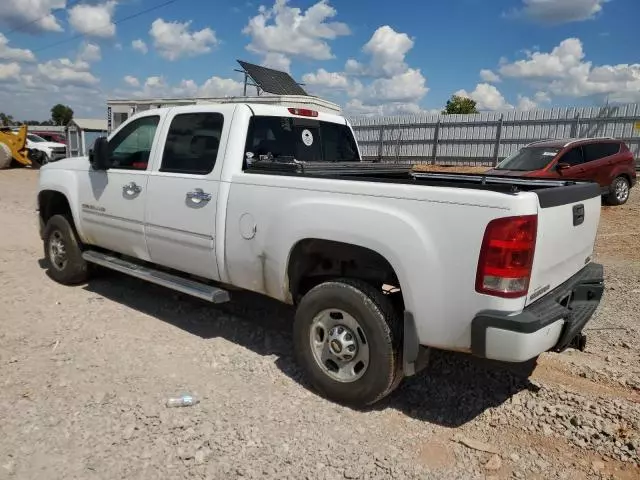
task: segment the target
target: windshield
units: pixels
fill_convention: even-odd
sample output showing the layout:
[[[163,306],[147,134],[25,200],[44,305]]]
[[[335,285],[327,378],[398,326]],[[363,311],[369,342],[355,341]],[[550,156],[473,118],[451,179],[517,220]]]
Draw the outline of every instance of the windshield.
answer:
[[[274,159],[291,160],[306,162],[356,162],[360,160],[356,143],[351,131],[347,125],[306,118],[302,118],[267,116],[253,116],[250,121],[245,152],[258,159],[262,156],[272,155]]]
[[[45,142],[46,142],[46,140],[39,136],[34,134],[28,134],[27,136],[28,140],[29,140],[36,143]]]
[[[559,148],[535,147],[525,147],[508,157],[498,164],[495,170],[505,170],[532,171],[541,169],[550,163],[560,150]]]

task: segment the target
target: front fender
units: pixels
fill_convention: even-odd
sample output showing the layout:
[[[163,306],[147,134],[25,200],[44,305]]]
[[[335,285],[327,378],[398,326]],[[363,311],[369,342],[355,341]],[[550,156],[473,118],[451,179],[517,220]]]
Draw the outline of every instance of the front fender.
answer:
[[[81,240],[86,243],[86,238],[84,234],[80,214],[79,187],[79,179],[76,171],[53,168],[49,168],[45,165],[39,172],[38,194],[45,191],[54,191],[63,194],[66,198],[70,207],[76,230]]]

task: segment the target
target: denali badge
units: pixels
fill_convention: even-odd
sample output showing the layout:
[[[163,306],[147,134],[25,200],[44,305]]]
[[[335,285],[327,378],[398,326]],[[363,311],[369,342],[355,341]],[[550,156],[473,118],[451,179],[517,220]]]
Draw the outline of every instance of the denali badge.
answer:
[[[107,210],[103,207],[100,207],[88,204],[82,204],[82,209],[85,210],[89,210],[101,212],[105,212]]]
[[[547,285],[542,287],[537,290],[529,297],[530,301],[532,301],[545,293],[550,289],[550,285]]]

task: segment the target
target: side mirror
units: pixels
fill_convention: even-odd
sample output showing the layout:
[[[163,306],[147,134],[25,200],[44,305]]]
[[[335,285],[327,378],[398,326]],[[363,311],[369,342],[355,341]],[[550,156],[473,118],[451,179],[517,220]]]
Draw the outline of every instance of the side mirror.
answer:
[[[571,167],[571,165],[567,163],[561,162],[559,162],[556,166],[557,171],[561,172]]]
[[[89,159],[90,163],[95,170],[108,170],[111,166],[111,165],[108,147],[108,142],[106,137],[102,136],[103,137],[98,137],[95,141],[93,148],[89,153]]]

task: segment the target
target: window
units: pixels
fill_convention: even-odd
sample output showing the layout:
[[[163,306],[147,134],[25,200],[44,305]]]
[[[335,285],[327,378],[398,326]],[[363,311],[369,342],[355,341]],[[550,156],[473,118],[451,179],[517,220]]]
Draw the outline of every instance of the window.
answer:
[[[596,143],[590,144],[583,146],[585,162],[595,161],[618,153],[620,149],[620,144],[615,142],[609,142],[605,143]]]
[[[219,113],[206,113],[179,114],[175,116],[170,126],[163,154],[160,171],[164,172],[183,173],[199,175],[206,175],[212,171],[217,158],[224,119],[223,115]]]
[[[120,130],[109,142],[109,150],[112,164],[112,168],[123,169],[146,170],[153,142],[159,121],[159,116],[146,116],[133,121]]]
[[[303,161],[308,162],[351,162],[360,160],[356,144],[350,129],[345,125],[305,118],[265,116],[253,116],[250,121],[245,152],[251,152],[256,161],[262,156],[272,155],[274,159]]]
[[[578,146],[573,148],[567,152],[560,158],[559,163],[565,163],[571,166],[579,165],[583,163],[583,158],[582,147]]]
[[[559,148],[539,147],[525,147],[503,160],[496,168],[498,170],[531,171],[539,170],[544,168],[553,160],[560,150]]]

